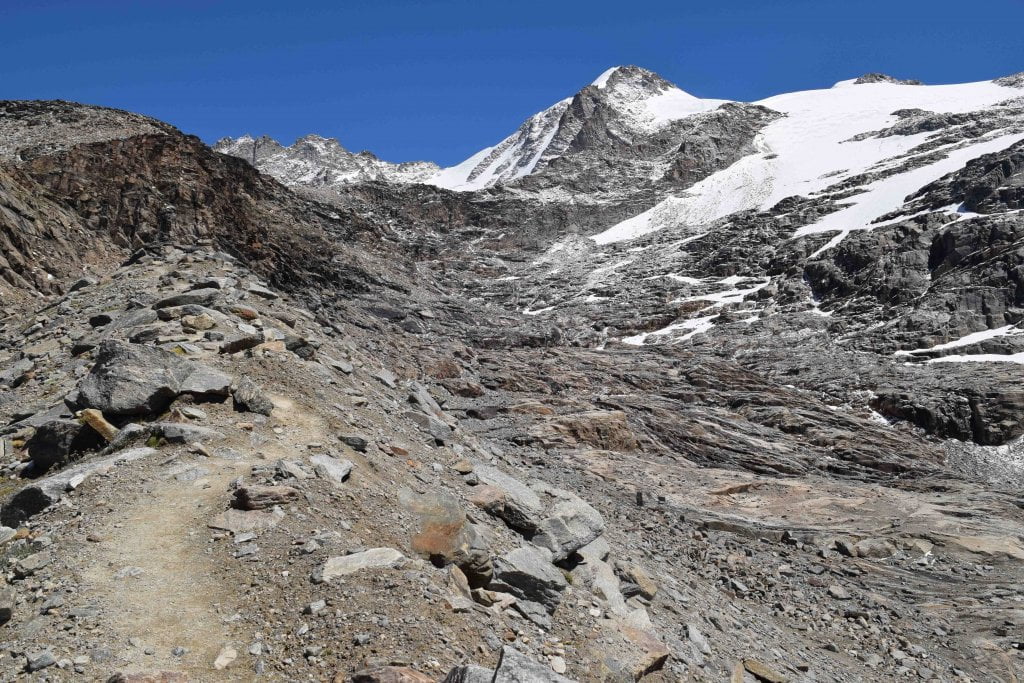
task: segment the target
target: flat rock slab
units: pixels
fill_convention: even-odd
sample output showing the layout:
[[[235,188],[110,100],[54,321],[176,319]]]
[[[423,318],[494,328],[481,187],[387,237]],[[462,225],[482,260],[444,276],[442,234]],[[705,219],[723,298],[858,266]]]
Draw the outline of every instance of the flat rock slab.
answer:
[[[267,511],[248,511],[229,509],[217,515],[206,524],[210,528],[228,531],[235,535],[253,532],[257,533],[276,526],[285,516],[281,510]]]
[[[0,518],[6,526],[16,527],[29,518],[59,501],[72,486],[73,481],[77,487],[83,481],[97,472],[105,471],[116,464],[124,463],[148,457],[157,453],[154,448],[142,447],[121,451],[105,457],[84,462],[57,473],[33,481],[18,492],[0,509]]]
[[[328,582],[335,578],[351,574],[368,569],[396,567],[405,560],[405,556],[396,549],[383,547],[375,548],[345,556],[338,556],[328,558],[322,568],[317,571],[314,577],[315,582]]]

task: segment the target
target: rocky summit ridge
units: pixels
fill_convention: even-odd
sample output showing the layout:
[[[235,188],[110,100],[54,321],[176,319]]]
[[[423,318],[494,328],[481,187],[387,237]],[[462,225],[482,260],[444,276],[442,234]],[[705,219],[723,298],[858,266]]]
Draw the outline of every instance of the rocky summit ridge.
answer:
[[[1017,75],[980,83],[931,87],[875,73],[828,88],[744,103],[695,98],[648,70],[618,66],[459,166],[393,165],[313,135],[287,146],[250,136],[208,146],[166,124],[129,112],[58,101],[0,103],[0,551],[5,572],[0,594],[3,680],[213,681],[218,680],[451,681],[1014,681],[1024,672],[1021,596],[1024,583],[1024,382],[1024,82]]]

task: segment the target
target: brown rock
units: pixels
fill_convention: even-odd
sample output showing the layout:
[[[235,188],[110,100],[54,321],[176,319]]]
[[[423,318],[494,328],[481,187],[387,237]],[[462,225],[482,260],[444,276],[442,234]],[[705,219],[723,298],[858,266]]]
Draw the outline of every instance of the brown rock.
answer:
[[[243,510],[263,510],[279,505],[284,505],[299,499],[299,490],[288,486],[272,486],[252,485],[236,489],[232,503],[233,507]]]
[[[569,446],[585,444],[602,449],[616,451],[631,451],[637,448],[637,441],[627,422],[626,414],[621,411],[591,411],[559,417],[536,428],[532,432],[535,437],[546,440],[552,439]]]
[[[365,669],[352,674],[351,683],[434,683],[434,678],[408,667],[400,666],[384,666],[371,669]],[[345,680],[336,676],[334,680]]]
[[[747,671],[758,679],[767,683],[785,683],[788,679],[782,674],[772,669],[766,665],[754,659],[743,659],[743,666]]]
[[[84,409],[79,414],[83,422],[84,422],[98,433],[109,443],[116,437],[120,430],[115,427],[105,419],[101,411],[94,409]]]
[[[159,671],[157,672],[135,673],[117,673],[107,679],[107,683],[187,683],[189,679],[184,673],[168,671]]]

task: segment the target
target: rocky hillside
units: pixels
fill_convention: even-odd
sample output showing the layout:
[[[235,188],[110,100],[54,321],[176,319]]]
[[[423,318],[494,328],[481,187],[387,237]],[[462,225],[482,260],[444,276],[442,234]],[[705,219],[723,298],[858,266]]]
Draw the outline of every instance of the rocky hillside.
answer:
[[[479,190],[397,181],[385,174],[347,179],[341,162],[308,183],[286,147],[255,159],[296,172],[276,179],[169,126],[133,114],[60,102],[0,103],[7,152],[0,164],[0,466],[5,482],[0,513],[2,677],[58,680],[677,681],[1016,680],[1024,671],[1019,624],[1024,544],[1021,355],[1022,111],[1019,78],[965,86],[914,86],[875,75],[828,90],[748,104],[697,101],[648,71],[614,69],[471,165]],[[800,156],[798,133],[844,155]]]

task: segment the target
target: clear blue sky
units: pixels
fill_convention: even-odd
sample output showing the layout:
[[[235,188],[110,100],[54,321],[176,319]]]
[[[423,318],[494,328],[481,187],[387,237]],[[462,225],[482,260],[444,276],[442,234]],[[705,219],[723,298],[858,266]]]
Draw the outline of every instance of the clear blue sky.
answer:
[[[466,1],[404,0],[267,1],[263,0],[0,0],[0,99],[61,98],[128,109],[161,118],[211,143],[223,135],[266,133],[287,143],[310,131],[337,138],[351,150],[369,149],[388,160],[430,159],[449,165],[504,137],[527,116],[578,90],[611,65],[634,64],[650,68],[697,96],[752,100],[787,91],[820,87],[873,70],[935,83],[979,80],[1024,70],[1024,0],[1005,0],[965,3],[960,0],[690,0],[616,2],[567,0]]]

